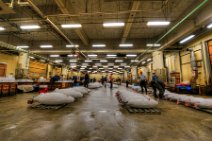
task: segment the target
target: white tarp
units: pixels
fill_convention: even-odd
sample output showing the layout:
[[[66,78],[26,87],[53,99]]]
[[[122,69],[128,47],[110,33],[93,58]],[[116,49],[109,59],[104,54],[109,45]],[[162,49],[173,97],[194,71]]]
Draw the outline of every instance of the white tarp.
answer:
[[[132,85],[131,87],[132,89],[137,91],[141,91],[141,87],[139,86]]]
[[[82,86],[78,87],[68,88],[70,89],[81,92],[83,94],[87,94],[91,91],[90,90],[84,87],[80,87]]]
[[[51,105],[67,104],[70,103],[74,102],[74,98],[70,96],[67,96],[63,94],[59,93],[44,93],[46,94],[41,94],[35,97],[33,100],[42,104]]]
[[[83,94],[81,92],[71,89],[55,89],[55,91],[53,92],[60,93],[65,94],[65,95],[74,97],[75,98],[79,98],[83,97]]]
[[[99,82],[95,82],[93,83],[89,83],[88,88],[93,89],[102,87],[102,83],[101,85]]]
[[[212,109],[212,98],[207,98],[197,97],[185,95],[173,93],[169,91],[166,90],[164,96],[167,99],[169,99],[181,102],[193,104],[195,106],[201,108],[207,108]]]
[[[33,85],[19,85],[16,87],[20,90],[21,90],[26,93],[26,92],[30,92],[34,90]]]
[[[152,108],[157,106],[158,104],[159,103],[150,97],[146,95],[141,94],[127,90],[128,89],[119,89],[118,93],[117,91],[117,96],[122,102],[127,104],[128,105],[132,107],[139,108]]]

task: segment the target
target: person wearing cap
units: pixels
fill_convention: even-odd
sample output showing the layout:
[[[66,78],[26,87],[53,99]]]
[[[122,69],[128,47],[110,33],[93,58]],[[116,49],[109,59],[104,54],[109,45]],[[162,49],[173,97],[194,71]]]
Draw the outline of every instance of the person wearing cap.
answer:
[[[114,88],[113,87],[113,74],[111,74],[109,78],[110,84],[110,89]]]
[[[146,95],[147,93],[146,81],[146,77],[141,71],[140,75],[141,73],[140,78],[140,83],[141,91],[143,94],[143,87],[145,89]]]

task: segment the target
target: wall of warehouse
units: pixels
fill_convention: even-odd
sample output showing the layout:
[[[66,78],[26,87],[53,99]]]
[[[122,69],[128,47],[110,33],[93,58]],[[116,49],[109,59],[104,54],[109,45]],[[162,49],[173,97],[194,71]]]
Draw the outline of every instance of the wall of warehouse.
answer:
[[[180,72],[180,66],[182,70],[181,74],[181,78],[182,82],[186,82],[187,80],[189,83],[192,77],[192,70],[191,65],[190,52],[186,50],[189,48],[194,50],[195,54],[196,60],[198,63],[198,75],[197,84],[200,85],[204,85],[208,84],[210,71],[210,66],[209,64],[207,50],[208,48],[206,44],[209,40],[212,40],[212,34],[210,34],[208,35],[195,40],[188,45],[178,54],[177,52],[175,53],[167,53],[165,56],[166,59],[165,60],[167,68],[169,73],[174,71],[179,72]],[[181,60],[181,65],[180,63]]]
[[[1,58],[0,56],[0,62],[6,63],[7,65],[6,75],[8,76],[10,73],[14,73],[12,74],[15,75],[15,71],[18,63],[18,59],[19,57],[15,55],[9,55],[0,53]]]
[[[212,33],[209,33],[209,34],[196,40],[195,40],[186,47],[185,49],[188,48],[192,48],[195,52],[196,59],[198,62],[198,68],[199,76],[197,80],[197,84],[204,85],[208,84],[209,80],[210,68],[209,60],[207,51],[208,49],[207,45],[205,44],[210,40],[212,40]],[[191,79],[191,65],[190,63],[186,64],[182,64],[190,61],[190,54],[188,55],[185,53],[188,51],[184,50],[181,52],[182,68],[182,79],[183,81]]]
[[[163,56],[163,52],[161,51],[156,51],[152,53],[153,59],[153,68],[154,70],[159,69],[165,68],[164,67]]]
[[[101,80],[102,76],[106,77],[105,76],[107,75],[109,77],[110,74],[108,74],[108,75],[105,73],[97,73],[93,74],[90,74],[90,79],[95,78],[96,78],[97,81]],[[123,82],[124,80],[124,74],[113,74],[113,78],[115,79],[120,78]]]

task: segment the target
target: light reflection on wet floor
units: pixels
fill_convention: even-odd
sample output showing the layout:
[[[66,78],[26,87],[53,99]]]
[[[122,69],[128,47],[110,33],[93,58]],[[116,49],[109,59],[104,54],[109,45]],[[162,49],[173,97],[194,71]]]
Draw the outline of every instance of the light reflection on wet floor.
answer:
[[[178,140],[183,141],[211,141],[212,137],[211,133],[212,129],[212,120],[211,115],[178,105],[174,103],[165,101],[160,101],[159,107],[163,110],[161,115],[150,115],[130,114],[119,105],[115,97],[116,89],[111,90],[107,88],[101,88],[97,90],[94,90],[88,95],[74,103],[70,104],[63,108],[58,110],[40,110],[27,108],[26,101],[34,94],[21,94],[11,97],[0,98],[0,139],[3,141],[68,141],[174,141]]]

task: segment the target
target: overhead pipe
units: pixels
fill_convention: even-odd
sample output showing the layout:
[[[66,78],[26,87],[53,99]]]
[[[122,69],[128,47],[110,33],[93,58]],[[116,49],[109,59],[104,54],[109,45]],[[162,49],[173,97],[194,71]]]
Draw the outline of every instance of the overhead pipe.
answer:
[[[17,51],[18,52],[28,53],[30,55],[39,59],[42,59],[51,63],[58,65],[65,65],[63,64],[57,63],[53,61],[46,57],[41,56],[30,51],[24,49],[18,48],[16,46],[6,43],[2,41],[0,41],[0,48],[3,47],[8,49]]]
[[[88,53],[98,53],[96,54],[101,53],[141,53],[145,51],[146,50],[136,49],[134,50],[129,50],[131,51],[127,50],[81,50],[81,52]],[[70,53],[70,50],[44,50],[46,51],[40,50],[34,50],[31,52],[42,54],[42,53],[45,54],[57,53],[62,54]],[[151,50],[148,51],[151,52]]]
[[[158,43],[159,42],[173,31],[178,27],[188,18],[192,15],[203,6],[210,0],[205,0],[202,2],[190,12],[184,17],[176,24],[170,29],[162,36],[154,43]]]
[[[58,32],[69,44],[73,44],[73,43],[61,30],[57,27],[58,26],[54,24],[49,18],[45,16],[42,12],[31,0],[27,0],[29,3],[41,18],[45,19],[45,21],[51,25],[56,32],[57,30],[57,34]],[[81,52],[79,51],[80,50],[76,48],[86,59],[87,57],[87,56]]]
[[[190,12],[185,16],[178,22],[176,23],[178,24],[176,24],[162,36],[154,43],[157,43],[161,41],[163,39],[178,27],[188,18],[203,6],[210,0],[205,0],[202,2]],[[137,59],[145,54],[147,52],[145,52],[143,53],[136,58]],[[153,47],[148,47],[147,50],[151,49]],[[159,48],[158,50],[162,50],[164,47],[163,48]],[[138,64],[142,61],[140,61],[136,64]]]
[[[50,61],[48,58],[38,55],[32,52],[28,51],[24,49],[18,48],[16,46],[6,43],[2,41],[0,41],[0,47],[2,47],[13,50],[20,52],[29,53],[31,55],[40,59],[44,59],[45,60]]]

